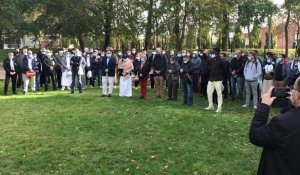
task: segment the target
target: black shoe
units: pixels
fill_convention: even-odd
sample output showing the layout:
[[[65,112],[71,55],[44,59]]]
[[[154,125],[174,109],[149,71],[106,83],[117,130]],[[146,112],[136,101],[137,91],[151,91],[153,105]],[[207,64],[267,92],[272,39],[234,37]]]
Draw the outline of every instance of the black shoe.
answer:
[[[101,97],[106,97],[106,95],[102,95]]]
[[[82,91],[79,91],[80,94],[82,94]]]
[[[72,89],[71,94],[74,94],[74,90],[73,91]]]
[[[112,95],[110,94],[108,94],[108,97],[112,97]]]
[[[144,96],[140,96],[140,99],[145,99],[145,97]]]
[[[24,91],[23,94],[24,95],[28,94]]]

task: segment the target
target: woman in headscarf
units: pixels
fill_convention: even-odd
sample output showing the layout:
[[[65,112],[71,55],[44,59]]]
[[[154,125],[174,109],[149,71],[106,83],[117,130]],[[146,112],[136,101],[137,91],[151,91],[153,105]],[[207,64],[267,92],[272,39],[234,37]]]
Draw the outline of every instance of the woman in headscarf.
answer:
[[[120,60],[118,65],[119,67],[119,69],[123,69],[123,71],[120,77],[120,91],[119,96],[122,97],[131,97],[132,95],[132,79],[131,75],[133,68],[133,64],[131,60],[127,58],[127,56]]]
[[[151,69],[151,65],[147,58],[146,54],[142,53],[139,55],[141,56],[141,60],[137,67],[137,70],[138,80],[140,84],[141,88],[141,94],[140,99],[145,99],[147,94],[147,81],[149,77],[149,73]]]

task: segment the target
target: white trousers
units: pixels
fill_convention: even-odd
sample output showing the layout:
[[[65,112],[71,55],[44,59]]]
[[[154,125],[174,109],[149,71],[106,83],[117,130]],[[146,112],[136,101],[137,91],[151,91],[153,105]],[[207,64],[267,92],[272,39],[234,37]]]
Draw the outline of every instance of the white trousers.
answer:
[[[108,88],[108,94],[112,94],[113,89],[114,77],[102,76],[102,95],[107,95],[107,86]]]
[[[24,86],[24,90],[23,88],[24,92],[28,93],[26,92],[28,92],[28,87],[30,81],[32,91],[35,91],[36,84],[35,80],[35,76],[30,78],[28,78],[25,74],[21,74],[23,75]]]
[[[222,81],[209,81],[207,87],[207,93],[209,105],[209,107],[213,107],[213,94],[214,90],[216,90],[218,99],[218,109],[221,109],[222,107],[223,100],[222,91]]]
[[[131,97],[132,95],[132,77],[127,78],[129,79],[124,80],[124,79],[121,75],[120,80],[120,91],[119,96],[122,97]]]

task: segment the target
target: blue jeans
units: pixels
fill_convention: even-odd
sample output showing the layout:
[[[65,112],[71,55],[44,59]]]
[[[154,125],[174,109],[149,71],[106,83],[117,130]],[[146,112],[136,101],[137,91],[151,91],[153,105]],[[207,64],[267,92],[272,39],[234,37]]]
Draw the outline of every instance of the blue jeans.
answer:
[[[238,91],[239,99],[242,100],[243,98],[243,90],[244,78],[242,77],[231,77],[231,92],[232,98],[235,98],[236,94],[236,83],[238,87]]]
[[[35,91],[39,91],[40,85],[40,80],[41,74],[42,73],[38,72],[36,74],[36,86]]]
[[[94,87],[95,85],[95,81],[97,77],[98,82],[98,86],[102,86],[102,70],[100,69],[96,69],[98,70],[92,70],[92,76],[90,84]]]
[[[79,92],[82,92],[82,76],[78,74],[78,70],[72,70],[72,78],[71,91],[74,92],[75,84],[75,80],[77,77],[78,85]]]
[[[183,77],[181,80],[183,93],[184,99],[184,104],[191,105],[193,105],[193,83],[187,83],[184,79]]]

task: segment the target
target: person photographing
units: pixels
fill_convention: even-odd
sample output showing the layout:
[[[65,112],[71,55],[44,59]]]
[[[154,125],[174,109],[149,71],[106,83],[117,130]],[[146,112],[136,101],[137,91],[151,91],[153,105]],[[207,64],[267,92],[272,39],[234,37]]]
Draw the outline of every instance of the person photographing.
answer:
[[[277,98],[272,96],[273,87],[269,89],[267,93],[262,96],[262,101],[256,110],[251,125],[249,133],[249,138],[251,143],[259,147],[263,147],[263,151],[261,157],[257,174],[260,175],[293,175],[300,174],[300,168],[299,164],[300,160],[300,93],[300,78],[298,78],[295,83],[292,90],[290,92],[290,96],[289,98],[294,107],[281,114],[272,118],[268,124],[268,118],[272,103]]]

